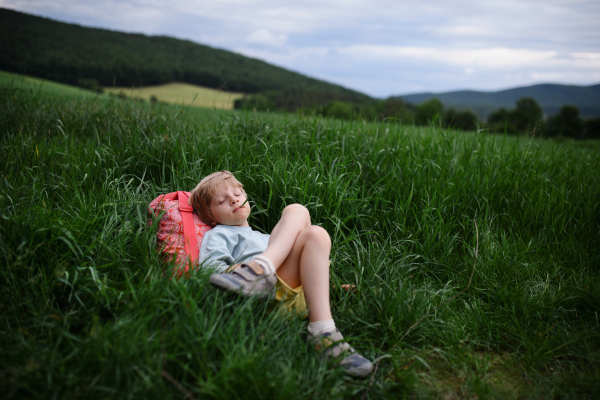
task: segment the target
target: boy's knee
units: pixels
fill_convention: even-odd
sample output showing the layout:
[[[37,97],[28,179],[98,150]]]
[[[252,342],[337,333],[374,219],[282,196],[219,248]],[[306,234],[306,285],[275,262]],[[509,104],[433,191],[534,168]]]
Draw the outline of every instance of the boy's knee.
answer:
[[[310,225],[310,214],[307,208],[304,206],[300,204],[290,204],[284,208],[282,215],[289,214],[299,215],[303,217],[307,222],[307,225]]]
[[[331,240],[329,235],[327,231],[323,228],[315,225],[311,225],[302,230],[300,235],[304,236],[304,239],[308,241],[317,241],[323,245],[331,247]]]

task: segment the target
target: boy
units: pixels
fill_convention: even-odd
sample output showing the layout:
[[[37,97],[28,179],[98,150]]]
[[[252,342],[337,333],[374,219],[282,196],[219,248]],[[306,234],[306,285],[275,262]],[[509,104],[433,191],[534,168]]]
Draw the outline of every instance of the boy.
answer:
[[[204,236],[200,252],[200,262],[207,262],[222,271],[210,276],[210,283],[218,288],[246,296],[254,295],[264,298],[274,298],[289,310],[304,315],[308,309],[308,339],[323,356],[341,360],[340,365],[350,374],[356,376],[368,376],[373,368],[373,364],[350,347],[336,327],[331,315],[329,299],[329,258],[331,243],[328,233],[322,228],[311,224],[309,212],[304,206],[297,204],[288,205],[283,211],[281,218],[269,236],[250,229],[248,221],[251,209],[241,183],[228,171],[219,171],[204,178],[191,193],[189,203],[204,222],[215,227]]]

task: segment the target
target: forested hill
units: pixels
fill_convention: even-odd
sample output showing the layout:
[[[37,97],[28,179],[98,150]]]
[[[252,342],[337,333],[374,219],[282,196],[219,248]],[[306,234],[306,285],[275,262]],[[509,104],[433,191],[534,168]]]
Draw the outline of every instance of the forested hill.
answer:
[[[577,105],[583,117],[593,117],[600,116],[600,84],[591,86],[583,86],[548,84],[539,84],[531,86],[516,88],[494,92],[468,91],[458,91],[442,93],[422,93],[405,95],[401,97],[406,101],[418,104],[433,98],[437,98],[446,106],[451,107],[472,109],[483,117],[487,116],[490,112],[501,107],[508,108],[514,107],[515,101],[522,97],[534,97],[543,109],[545,113],[551,115],[556,113],[565,104]]]
[[[177,81],[237,92],[254,93],[274,90],[302,97],[332,99],[358,103],[372,100],[368,96],[345,88],[312,78],[248,57],[188,41],[162,36],[150,36],[124,33],[69,24],[6,9],[0,8],[0,69],[39,77],[74,85],[86,86],[93,82],[103,86],[147,86]]]

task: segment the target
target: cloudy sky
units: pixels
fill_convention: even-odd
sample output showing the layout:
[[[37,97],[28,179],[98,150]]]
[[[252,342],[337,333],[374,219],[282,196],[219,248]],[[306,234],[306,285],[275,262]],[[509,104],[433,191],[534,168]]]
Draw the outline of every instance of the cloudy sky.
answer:
[[[438,92],[463,89],[495,90],[539,83],[556,83],[586,85],[600,83],[600,0],[422,0],[418,1],[358,0],[305,0],[301,1],[249,0],[0,0],[0,6],[77,24],[151,35],[167,35],[237,52],[379,97],[427,91]]]

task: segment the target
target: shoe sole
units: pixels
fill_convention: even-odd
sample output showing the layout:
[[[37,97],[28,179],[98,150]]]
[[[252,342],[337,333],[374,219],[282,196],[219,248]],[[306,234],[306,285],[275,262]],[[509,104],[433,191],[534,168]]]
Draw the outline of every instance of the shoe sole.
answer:
[[[235,284],[235,283],[219,274],[213,274],[209,279],[209,283],[219,289],[225,290],[225,291],[241,295],[245,297],[257,297],[261,299],[269,299],[274,298],[274,292],[264,291],[256,293],[246,290]]]
[[[373,365],[372,364],[361,367],[351,368],[345,368],[345,371],[350,375],[361,378],[367,377],[372,373],[373,369]]]

